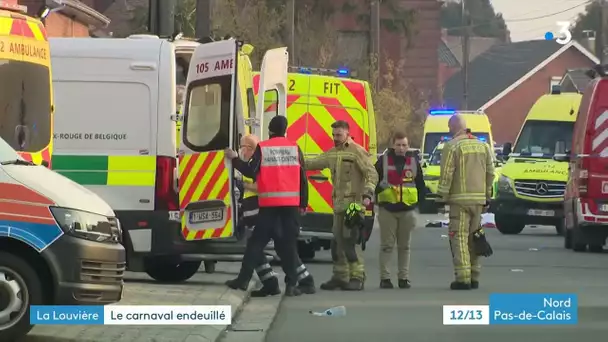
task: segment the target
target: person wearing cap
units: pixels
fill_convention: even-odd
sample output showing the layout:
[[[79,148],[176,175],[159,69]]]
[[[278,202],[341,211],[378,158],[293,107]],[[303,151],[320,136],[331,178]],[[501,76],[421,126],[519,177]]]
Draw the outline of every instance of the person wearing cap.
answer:
[[[285,296],[299,296],[302,292],[302,285],[298,286],[298,273],[299,259],[297,255],[297,240],[300,228],[300,214],[308,206],[308,186],[304,166],[304,161],[302,152],[296,143],[289,140],[285,137],[288,124],[287,119],[283,116],[276,116],[268,123],[269,139],[259,143],[252,156],[247,162],[241,160],[236,152],[229,149],[224,150],[226,158],[231,160],[234,167],[244,176],[253,179],[257,185],[258,203],[259,209],[256,227],[249,239],[243,262],[246,276],[252,274],[252,270],[260,263],[260,256],[270,240],[274,240],[274,247],[281,261],[282,268],[285,273],[287,282],[285,292]],[[276,295],[280,293],[278,281],[267,281],[259,291],[259,295]]]
[[[333,220],[333,239],[331,245],[331,252],[333,263],[333,277],[319,287],[324,290],[334,290],[338,289],[352,291],[363,290],[366,277],[361,242],[361,238],[354,238],[351,229],[345,223],[347,209],[354,203],[368,207],[371,203],[378,180],[378,174],[372,162],[372,156],[361,146],[354,142],[349,132],[350,126],[346,121],[340,120],[332,124],[332,133],[335,146],[326,152],[315,158],[306,160],[306,170],[322,170],[327,168],[331,170],[332,180],[334,189],[332,198],[334,215]]]
[[[258,201],[257,186],[253,179],[248,177],[243,176],[242,181],[239,187],[241,189],[240,208],[241,217],[239,217],[239,222],[237,230],[239,234],[247,236],[254,230],[257,223],[259,210]],[[259,260],[255,267],[255,272],[262,283],[266,284],[265,288],[268,289],[278,288],[278,282],[277,275],[273,270],[262,251],[258,256]],[[297,255],[298,286],[302,293],[311,294],[316,292],[314,281],[307,269]],[[226,285],[233,289],[247,290],[253,271],[248,264],[243,262],[238,276],[234,279],[226,281]],[[240,145],[239,155],[242,160],[246,162],[250,160],[259,143],[259,138],[254,135],[246,135],[241,138]],[[266,291],[260,290],[250,292],[252,297],[263,297],[268,295]],[[256,247],[248,244],[246,248]],[[289,283],[289,279],[285,279],[285,284]]]
[[[449,206],[449,222],[448,226],[450,247],[454,266],[455,279],[450,285],[451,290],[464,290],[477,289],[479,285],[480,269],[479,257],[474,249],[474,235],[480,227],[482,213],[489,203],[491,197],[494,174],[494,164],[491,150],[488,144],[481,141],[467,131],[465,119],[460,115],[453,115],[448,122],[449,131],[454,137],[445,143],[441,157],[440,176],[437,194],[440,196],[442,202]]]

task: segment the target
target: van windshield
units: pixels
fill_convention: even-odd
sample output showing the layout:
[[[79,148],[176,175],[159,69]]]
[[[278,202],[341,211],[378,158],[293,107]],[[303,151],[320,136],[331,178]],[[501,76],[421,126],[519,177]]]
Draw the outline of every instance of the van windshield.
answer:
[[[443,140],[447,140],[451,139],[451,134],[447,133],[429,133],[425,134],[424,149],[423,153],[430,155],[438,144]],[[473,132],[472,134],[477,137],[481,140],[487,142],[489,141],[489,133],[477,133]]]
[[[534,154],[535,157],[545,157],[549,158],[556,154],[562,154],[571,150],[571,145],[574,126],[574,122],[547,121],[541,120],[530,120],[526,121],[512,153],[517,153],[525,156]]]
[[[436,148],[432,153],[428,161],[429,165],[440,165],[441,161],[441,158],[442,148]]]
[[[49,70],[46,66],[27,62],[11,60],[0,60],[0,109],[0,137],[11,147],[15,150],[23,152],[36,152],[42,150],[50,144],[51,138],[51,112],[50,77]]]

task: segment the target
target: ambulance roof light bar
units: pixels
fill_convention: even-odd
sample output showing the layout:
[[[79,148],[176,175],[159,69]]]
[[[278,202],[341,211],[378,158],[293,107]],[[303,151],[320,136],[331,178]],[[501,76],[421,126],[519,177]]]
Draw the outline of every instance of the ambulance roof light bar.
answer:
[[[288,71],[294,71],[298,73],[311,75],[312,73],[321,75],[341,77],[345,78],[350,77],[355,77],[357,76],[356,72],[352,71],[346,67],[342,67],[338,69],[318,68],[304,67],[290,66]]]
[[[480,110],[474,111],[462,111],[451,109],[443,108],[440,108],[436,109],[430,109],[428,113],[432,116],[450,115],[459,114],[484,114],[484,112]]]
[[[20,5],[15,1],[0,1],[0,9],[5,10],[22,13],[23,14],[27,14],[27,6]]]

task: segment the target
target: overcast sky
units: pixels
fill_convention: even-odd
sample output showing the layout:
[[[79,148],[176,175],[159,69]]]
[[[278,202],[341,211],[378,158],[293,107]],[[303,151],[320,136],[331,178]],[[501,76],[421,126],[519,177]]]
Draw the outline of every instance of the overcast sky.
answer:
[[[544,35],[548,30],[556,34],[558,30],[556,23],[558,21],[573,21],[579,13],[584,12],[585,6],[588,1],[580,0],[490,0],[496,12],[501,12],[505,19],[513,41],[544,39]],[[549,16],[544,18],[532,19],[543,16]],[[521,19],[529,19],[531,20],[519,21]],[[516,20],[516,22],[509,22],[512,20]],[[567,9],[578,6],[570,10]]]

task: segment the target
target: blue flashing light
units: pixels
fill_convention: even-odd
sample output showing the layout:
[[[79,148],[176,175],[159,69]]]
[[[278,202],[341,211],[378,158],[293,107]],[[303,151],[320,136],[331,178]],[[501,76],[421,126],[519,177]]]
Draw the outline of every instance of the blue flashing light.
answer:
[[[441,139],[441,141],[447,141],[451,139],[451,137],[449,136],[442,136]]]
[[[312,70],[309,68],[302,67],[300,68],[299,69],[299,73],[304,74],[312,74]]]
[[[337,75],[343,77],[348,77],[350,75],[350,71],[346,68],[341,68],[337,70]]]
[[[451,109],[434,109],[436,110],[431,110],[429,111],[430,115],[452,115],[456,113],[456,111]]]
[[[478,139],[483,142],[486,142],[486,138],[484,137],[479,137]]]

